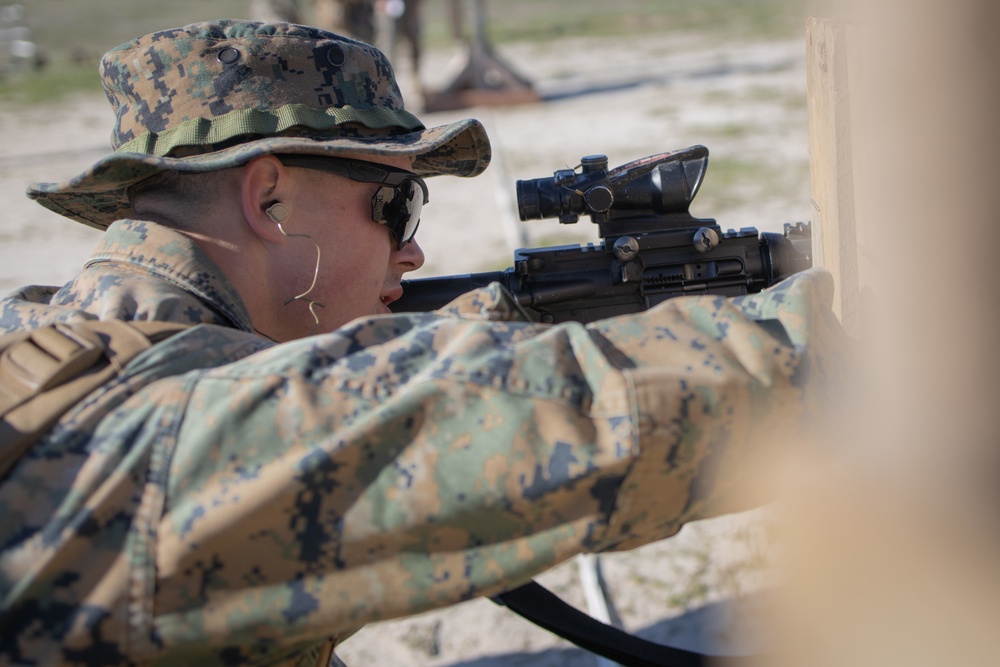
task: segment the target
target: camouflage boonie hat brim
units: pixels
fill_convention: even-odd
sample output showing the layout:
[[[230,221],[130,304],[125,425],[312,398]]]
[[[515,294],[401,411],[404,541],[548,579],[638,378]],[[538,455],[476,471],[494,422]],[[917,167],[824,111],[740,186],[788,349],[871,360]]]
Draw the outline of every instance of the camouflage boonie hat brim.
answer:
[[[477,176],[490,163],[491,151],[488,137],[480,122],[470,119],[428,129],[405,108],[388,59],[374,47],[315,28],[291,24],[222,20],[149,34],[106,53],[100,66],[104,87],[117,118],[112,137],[113,152],[81,174],[64,183],[39,183],[28,187],[27,195],[52,211],[101,230],[115,220],[133,215],[126,188],[166,169],[181,173],[199,173],[240,166],[264,154],[310,154],[348,156],[412,156],[414,172],[425,177],[438,175]]]

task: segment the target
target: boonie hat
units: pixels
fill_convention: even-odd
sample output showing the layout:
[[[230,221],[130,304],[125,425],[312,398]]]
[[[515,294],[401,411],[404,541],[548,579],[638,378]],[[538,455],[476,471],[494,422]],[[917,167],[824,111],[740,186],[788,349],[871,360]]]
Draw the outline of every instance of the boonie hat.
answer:
[[[492,154],[485,128],[474,118],[428,129],[405,107],[391,67],[383,53],[367,44],[312,27],[283,23],[264,23],[226,19],[151,33],[105,53],[100,70],[105,91],[117,117],[111,140],[113,152],[73,179],[62,183],[40,183],[29,186],[27,195],[57,213],[99,229],[133,213],[126,194],[127,187],[165,170],[191,174],[239,166],[264,154],[306,154],[360,157],[375,155],[412,156],[414,173],[426,177],[440,175],[474,176],[485,170]]]

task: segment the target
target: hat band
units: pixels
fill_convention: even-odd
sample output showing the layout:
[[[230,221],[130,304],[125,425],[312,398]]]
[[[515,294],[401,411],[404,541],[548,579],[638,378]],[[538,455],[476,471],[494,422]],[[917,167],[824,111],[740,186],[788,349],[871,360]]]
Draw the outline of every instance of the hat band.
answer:
[[[296,126],[304,126],[314,130],[324,130],[347,123],[357,123],[372,129],[396,127],[409,131],[423,130],[424,126],[414,115],[403,109],[339,107],[335,108],[317,109],[298,103],[285,105],[274,111],[251,109],[237,109],[212,119],[196,118],[188,120],[173,128],[157,133],[148,131],[116,148],[114,152],[130,152],[165,157],[178,147],[203,146],[218,144],[239,136],[252,135],[275,135]]]

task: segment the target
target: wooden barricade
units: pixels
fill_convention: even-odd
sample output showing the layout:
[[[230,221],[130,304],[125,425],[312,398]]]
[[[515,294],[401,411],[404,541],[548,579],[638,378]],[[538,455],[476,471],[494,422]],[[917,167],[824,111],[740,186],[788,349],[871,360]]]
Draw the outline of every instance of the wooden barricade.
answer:
[[[807,22],[807,78],[811,195],[816,214],[813,224],[813,263],[830,271],[834,276],[836,287],[834,310],[850,334],[857,335],[860,329],[860,295],[863,282],[859,245],[864,237],[859,231],[855,187],[855,155],[852,129],[849,24],[844,19],[826,18],[809,18]]]

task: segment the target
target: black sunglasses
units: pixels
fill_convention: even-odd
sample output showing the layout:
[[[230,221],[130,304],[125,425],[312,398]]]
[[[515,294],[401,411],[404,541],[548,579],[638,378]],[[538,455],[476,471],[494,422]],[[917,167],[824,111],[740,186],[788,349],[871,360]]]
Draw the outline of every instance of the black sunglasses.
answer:
[[[428,202],[428,189],[424,180],[419,176],[409,171],[382,164],[347,158],[317,155],[291,155],[284,154],[275,156],[286,166],[324,171],[346,177],[356,182],[384,184],[371,199],[371,215],[373,221],[387,227],[396,238],[398,250],[412,240],[417,230],[423,205]]]

